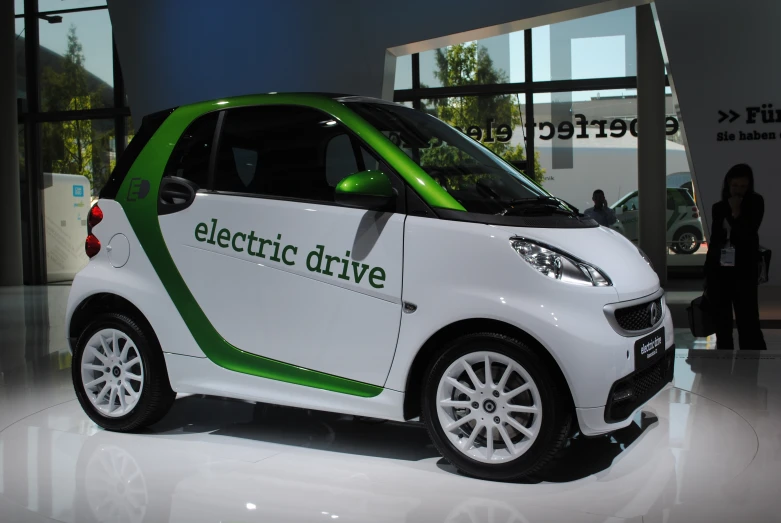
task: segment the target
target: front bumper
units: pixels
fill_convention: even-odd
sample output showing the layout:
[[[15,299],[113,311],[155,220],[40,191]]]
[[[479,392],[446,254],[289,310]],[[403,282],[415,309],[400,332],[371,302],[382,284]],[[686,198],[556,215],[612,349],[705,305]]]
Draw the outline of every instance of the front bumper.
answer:
[[[608,433],[625,427],[631,424],[633,415],[662,390],[674,379],[674,369],[675,346],[673,343],[665,352],[664,356],[651,366],[639,371],[633,372],[616,381],[610,389],[605,406],[595,408],[575,409],[581,431],[585,436],[593,436]]]

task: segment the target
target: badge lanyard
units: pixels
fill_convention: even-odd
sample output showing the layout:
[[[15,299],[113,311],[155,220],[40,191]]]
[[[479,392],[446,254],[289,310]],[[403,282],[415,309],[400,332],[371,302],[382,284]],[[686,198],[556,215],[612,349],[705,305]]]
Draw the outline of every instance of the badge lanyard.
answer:
[[[721,250],[720,259],[720,265],[724,267],[735,267],[735,249],[731,243],[731,228],[728,221],[725,216],[723,224],[727,234],[727,240],[724,246]]]

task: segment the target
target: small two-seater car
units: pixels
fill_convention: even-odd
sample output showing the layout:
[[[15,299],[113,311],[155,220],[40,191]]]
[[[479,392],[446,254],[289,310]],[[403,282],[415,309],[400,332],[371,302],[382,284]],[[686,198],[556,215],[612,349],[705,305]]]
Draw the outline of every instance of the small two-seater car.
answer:
[[[667,233],[666,239],[668,247],[676,254],[693,254],[699,250],[704,239],[702,223],[698,208],[690,192],[684,188],[675,188],[667,187],[666,213]],[[612,228],[620,232],[635,244],[639,241],[639,194],[637,190],[626,195],[611,206],[619,220]]]
[[[197,393],[392,420],[422,420],[440,452],[460,470],[476,477],[508,480],[535,473],[545,465],[576,429],[588,437],[629,426],[634,413],[673,378],[673,327],[658,278],[642,252],[618,233],[595,223],[550,194],[480,144],[434,117],[384,100],[311,94],[266,94],[197,103],[147,116],[89,214],[86,250],[91,262],[73,280],[66,321],[73,358],[73,381],[79,401],[93,421],[111,431],[133,431],[162,419],[178,393]]]

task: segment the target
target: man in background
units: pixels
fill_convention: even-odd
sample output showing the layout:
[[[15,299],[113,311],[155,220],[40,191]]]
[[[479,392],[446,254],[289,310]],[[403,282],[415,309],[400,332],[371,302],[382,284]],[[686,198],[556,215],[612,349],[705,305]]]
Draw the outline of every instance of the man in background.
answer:
[[[592,199],[594,206],[585,210],[584,214],[588,217],[594,220],[602,226],[608,227],[616,223],[617,219],[615,215],[615,211],[608,206],[603,190],[598,189],[593,192]]]

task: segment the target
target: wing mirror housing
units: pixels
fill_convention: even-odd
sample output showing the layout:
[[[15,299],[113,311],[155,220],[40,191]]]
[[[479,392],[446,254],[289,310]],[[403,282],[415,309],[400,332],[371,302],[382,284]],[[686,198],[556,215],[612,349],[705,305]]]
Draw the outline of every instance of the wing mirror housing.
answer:
[[[397,194],[387,175],[380,171],[368,170],[351,174],[340,181],[335,188],[335,202],[345,206],[373,210],[383,211],[390,210],[395,202]]]

